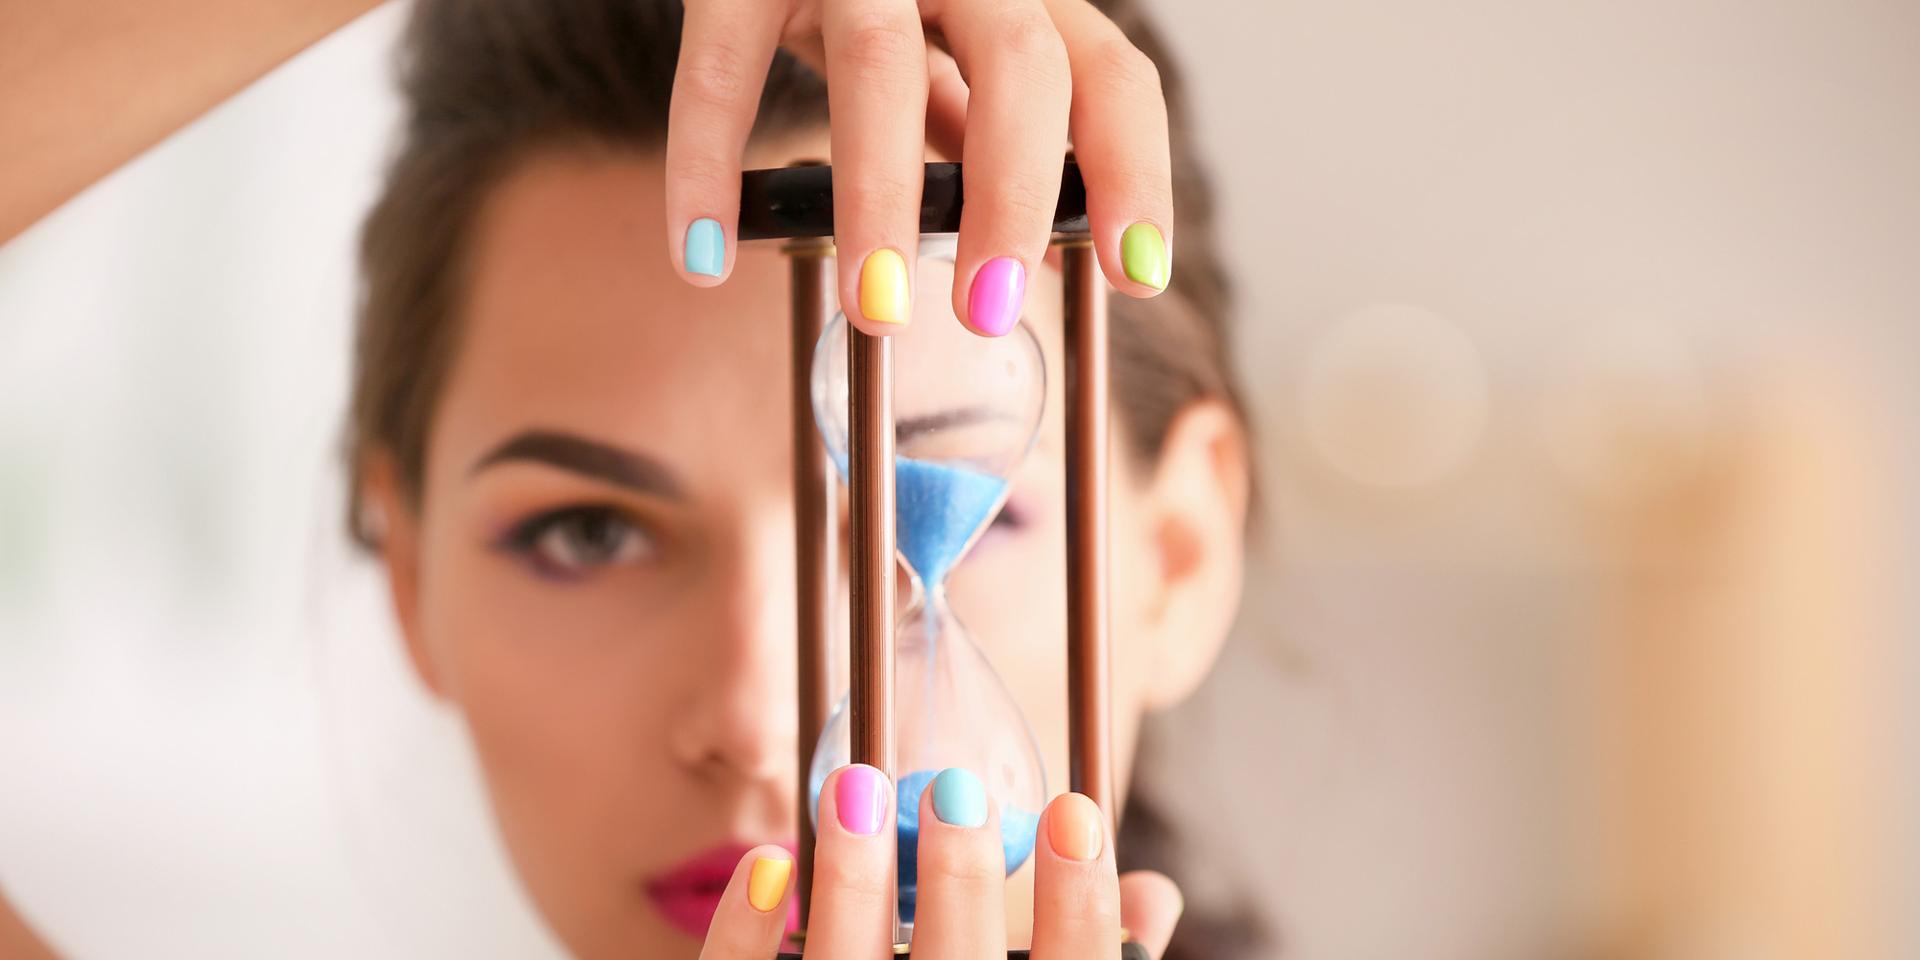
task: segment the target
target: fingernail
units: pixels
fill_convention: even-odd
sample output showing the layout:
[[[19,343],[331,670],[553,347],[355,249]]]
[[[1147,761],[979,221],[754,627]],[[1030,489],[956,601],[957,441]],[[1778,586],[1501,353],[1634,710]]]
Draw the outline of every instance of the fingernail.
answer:
[[[940,773],[933,782],[933,810],[941,822],[959,827],[974,828],[983,826],[987,819],[987,804],[984,786],[974,774],[962,768],[948,768]]]
[[[778,906],[783,898],[791,872],[793,863],[791,859],[762,857],[756,859],[751,869],[747,891],[750,904],[757,910],[763,913],[770,912]]]
[[[1128,278],[1162,291],[1168,285],[1170,274],[1170,263],[1163,236],[1154,225],[1144,222],[1137,222],[1128,227],[1121,238],[1121,257],[1124,270]]]
[[[723,230],[718,221],[712,218],[700,218],[690,223],[685,236],[684,260],[687,271],[693,274],[716,277],[722,274],[724,265],[725,245]]]
[[[859,304],[862,315],[870,322],[889,324],[904,324],[908,322],[910,309],[909,288],[905,262],[901,254],[891,248],[883,248],[870,253],[862,265],[859,287]]]
[[[1074,792],[1059,796],[1051,805],[1047,815],[1049,842],[1056,853],[1070,860],[1089,861],[1099,857],[1103,846],[1103,818],[1097,806],[1086,796]]]
[[[875,768],[863,765],[851,765],[844,769],[837,781],[835,797],[838,819],[843,827],[851,833],[862,836],[875,836],[884,824],[888,800],[885,780]]]
[[[1020,261],[1010,257],[999,257],[986,262],[976,274],[969,291],[968,318],[976,330],[992,336],[1001,336],[1010,331],[1018,321],[1023,303],[1025,271]]]

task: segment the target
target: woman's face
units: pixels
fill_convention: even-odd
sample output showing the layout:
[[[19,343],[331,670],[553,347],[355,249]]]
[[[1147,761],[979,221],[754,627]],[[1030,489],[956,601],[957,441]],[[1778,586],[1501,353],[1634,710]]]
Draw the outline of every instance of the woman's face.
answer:
[[[727,285],[697,290],[674,277],[662,247],[661,169],[643,156],[580,150],[532,157],[491,192],[473,237],[461,342],[433,420],[418,514],[393,511],[387,554],[410,651],[425,681],[464,716],[486,778],[493,809],[519,873],[549,923],[578,955],[693,955],[719,892],[744,847],[796,838],[795,753],[796,731],[794,569],[790,467],[786,261],[776,246],[746,247]],[[1028,715],[1055,792],[1067,777],[1064,635],[1062,476],[1058,387],[1053,387],[1038,444],[1015,476],[1005,512],[950,577],[950,602]],[[1142,677],[1165,667],[1134,595],[1150,596],[1163,564],[1138,479],[1123,472],[1116,485],[1115,741],[1124,781],[1140,710],[1159,696]],[[1030,283],[1026,313],[1053,371],[1060,370],[1059,275],[1042,269]],[[1009,882],[1008,926],[1017,940],[1028,927],[1030,867]],[[918,323],[953,323],[943,286],[921,288]]]

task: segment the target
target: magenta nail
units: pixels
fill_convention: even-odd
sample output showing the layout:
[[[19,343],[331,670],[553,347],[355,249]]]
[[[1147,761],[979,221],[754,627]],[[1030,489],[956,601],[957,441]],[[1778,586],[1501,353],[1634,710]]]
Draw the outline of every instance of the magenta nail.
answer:
[[[1016,258],[1000,257],[986,262],[977,272],[969,291],[968,308],[969,321],[976,330],[991,336],[1000,336],[1009,332],[1018,322],[1023,304],[1025,277],[1024,267]]]
[[[851,765],[843,769],[837,781],[835,792],[837,815],[841,825],[851,833],[862,836],[878,835],[885,821],[888,801],[885,778],[875,768],[863,765]]]

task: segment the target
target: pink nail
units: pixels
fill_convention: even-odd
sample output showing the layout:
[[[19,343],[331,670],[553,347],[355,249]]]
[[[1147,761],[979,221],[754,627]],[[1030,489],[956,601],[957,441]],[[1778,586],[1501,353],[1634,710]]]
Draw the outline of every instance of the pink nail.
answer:
[[[971,325],[978,331],[993,336],[1000,336],[1009,332],[1018,322],[1023,304],[1025,273],[1023,265],[1012,257],[999,257],[986,262],[976,274],[969,292],[968,315]]]
[[[835,797],[838,818],[842,826],[851,833],[862,836],[872,836],[879,833],[884,823],[888,800],[885,780],[875,768],[864,765],[851,765],[843,769],[837,781]]]

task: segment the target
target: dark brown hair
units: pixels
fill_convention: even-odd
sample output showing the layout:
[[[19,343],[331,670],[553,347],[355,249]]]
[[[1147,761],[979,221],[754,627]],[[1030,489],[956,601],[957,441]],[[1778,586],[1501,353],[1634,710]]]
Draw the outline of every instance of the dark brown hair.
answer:
[[[379,526],[367,515],[361,492],[375,456],[390,457],[401,494],[417,503],[433,414],[459,340],[465,256],[473,221],[490,189],[524,156],[544,148],[584,143],[645,152],[663,147],[683,11],[679,0],[419,0],[400,49],[399,80],[406,107],[402,137],[381,196],[364,225],[360,255],[363,280],[346,451],[350,473],[349,531],[365,546],[377,546]],[[1229,291],[1216,246],[1213,191],[1190,129],[1182,77],[1157,33],[1131,0],[1095,2],[1159,68],[1170,111],[1179,260],[1169,290],[1151,301],[1115,297],[1112,306],[1113,387],[1125,451],[1143,464],[1156,455],[1176,414],[1197,399],[1216,398],[1241,411],[1226,338]],[[755,138],[819,127],[827,122],[826,87],[817,75],[782,52],[775,60],[762,97]],[[1135,807],[1126,819],[1138,837],[1120,845],[1141,866],[1170,852],[1152,812]],[[1188,943],[1186,931],[1207,930],[1204,910],[1195,909],[1170,955],[1227,957],[1228,942]]]

